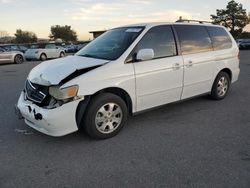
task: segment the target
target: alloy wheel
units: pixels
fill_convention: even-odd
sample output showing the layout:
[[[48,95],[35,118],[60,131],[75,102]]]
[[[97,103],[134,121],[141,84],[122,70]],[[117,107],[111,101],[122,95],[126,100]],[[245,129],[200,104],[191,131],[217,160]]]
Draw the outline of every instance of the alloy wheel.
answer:
[[[219,96],[222,97],[225,95],[226,95],[228,89],[229,83],[228,85],[228,81],[225,77],[221,77],[217,85],[217,91]]]
[[[118,104],[112,103],[108,103],[104,105],[97,111],[95,119],[95,124],[98,131],[104,134],[108,134],[114,132],[120,125],[122,121],[123,115],[123,113],[120,106]]]

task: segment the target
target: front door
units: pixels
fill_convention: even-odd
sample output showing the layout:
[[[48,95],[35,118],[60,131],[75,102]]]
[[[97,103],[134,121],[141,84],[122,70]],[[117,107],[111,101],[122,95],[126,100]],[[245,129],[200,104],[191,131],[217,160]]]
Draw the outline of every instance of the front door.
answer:
[[[137,109],[137,111],[143,110],[168,103],[179,100],[181,96],[183,84],[183,60],[182,56],[178,56],[177,53],[176,43],[171,26],[167,25],[168,26],[158,26],[153,28],[149,30],[138,44],[135,50],[135,54],[142,49],[153,49],[154,53],[154,58],[151,60],[136,62],[135,61],[134,65],[136,80]]]
[[[56,45],[54,44],[47,44],[45,48],[46,50],[47,59],[48,58],[54,58],[59,57],[59,56],[57,52]]]

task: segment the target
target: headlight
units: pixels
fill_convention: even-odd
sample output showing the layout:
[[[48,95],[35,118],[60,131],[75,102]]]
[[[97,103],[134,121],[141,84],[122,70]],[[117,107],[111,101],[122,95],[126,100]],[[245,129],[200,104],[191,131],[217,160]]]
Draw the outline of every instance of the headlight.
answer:
[[[53,86],[49,88],[49,94],[55,98],[59,100],[63,100],[72,98],[76,97],[78,91],[78,87],[77,85],[73,85],[75,86],[71,86],[66,88],[61,88],[57,86]]]
[[[35,51],[35,54],[38,54],[39,52],[40,51]]]

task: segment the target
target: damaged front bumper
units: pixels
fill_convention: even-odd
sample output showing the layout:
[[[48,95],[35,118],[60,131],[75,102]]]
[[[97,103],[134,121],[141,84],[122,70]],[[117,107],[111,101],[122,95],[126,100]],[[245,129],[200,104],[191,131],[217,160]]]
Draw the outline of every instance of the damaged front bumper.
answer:
[[[25,99],[25,94],[26,93],[22,92],[19,98],[16,108],[16,113],[18,114],[19,118],[23,118],[24,119],[26,124],[40,132],[41,132],[48,135],[57,137],[62,136],[69,134],[78,130],[78,127],[76,121],[76,110],[78,105],[81,100],[76,100],[65,104],[59,107],[52,109],[46,109],[38,106],[30,101]]]

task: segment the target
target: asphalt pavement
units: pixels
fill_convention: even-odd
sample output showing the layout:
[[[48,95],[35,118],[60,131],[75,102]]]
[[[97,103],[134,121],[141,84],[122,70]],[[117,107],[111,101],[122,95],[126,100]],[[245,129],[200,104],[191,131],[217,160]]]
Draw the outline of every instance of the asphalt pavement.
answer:
[[[96,141],[79,132],[66,136],[58,138],[49,137],[30,128],[22,121],[17,119],[14,113],[14,106],[24,85],[25,80],[29,72],[38,62],[28,62],[18,65],[0,65],[0,188],[33,188],[56,187],[60,188],[83,187],[167,187],[171,188],[178,187],[188,187],[201,188],[205,187],[246,188],[250,187],[250,55],[250,51],[242,51],[240,56],[241,62],[241,72],[239,81],[231,86],[231,90],[227,98],[221,101],[215,101],[206,96],[191,99],[183,102],[172,104],[129,118],[128,124],[116,137],[106,140]]]

